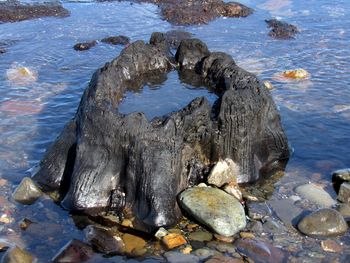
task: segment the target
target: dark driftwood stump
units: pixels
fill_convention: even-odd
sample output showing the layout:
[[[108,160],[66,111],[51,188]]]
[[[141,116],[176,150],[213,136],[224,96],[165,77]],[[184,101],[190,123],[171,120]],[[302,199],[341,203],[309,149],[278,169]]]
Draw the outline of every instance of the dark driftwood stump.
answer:
[[[176,202],[177,194],[194,182],[200,181],[201,173],[220,159],[231,158],[240,166],[239,182],[253,182],[271,167],[289,158],[289,151],[286,137],[281,126],[279,114],[269,92],[255,76],[238,67],[230,56],[224,53],[216,52],[210,53],[204,43],[197,39],[182,40],[175,57],[170,57],[164,34],[154,32],[149,45],[140,40],[133,43],[122,51],[118,57],[95,72],[89,85],[85,91],[74,119],[69,122],[45,156],[34,179],[47,191],[59,190],[61,194],[63,207],[75,211],[90,211],[101,208],[119,211],[126,209],[133,212],[136,218],[148,226],[170,225],[176,223],[181,214]],[[178,68],[183,80],[190,77],[204,81],[219,97],[212,107],[205,97],[194,99],[188,106],[167,116],[156,118],[149,122],[143,113],[122,114],[118,112],[118,104],[124,93],[135,84],[144,83],[151,76],[161,75]]]

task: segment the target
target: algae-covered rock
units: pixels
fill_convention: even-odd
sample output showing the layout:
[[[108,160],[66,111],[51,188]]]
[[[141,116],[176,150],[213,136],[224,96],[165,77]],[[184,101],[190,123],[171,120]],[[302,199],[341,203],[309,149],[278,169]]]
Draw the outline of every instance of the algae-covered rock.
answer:
[[[179,203],[182,208],[201,223],[210,228],[217,233],[224,236],[231,236],[237,233],[246,226],[246,222],[244,209],[237,199],[221,190],[215,188],[209,187],[204,188],[200,187],[193,187],[195,188],[190,188],[181,193],[179,197]]]
[[[316,211],[308,215],[301,219],[301,220],[298,224],[298,229],[304,234],[309,236],[320,237],[336,236],[343,235],[347,231],[348,227],[346,222],[341,214],[337,211],[333,209],[328,208],[324,208]]]
[[[31,178],[25,177],[18,186],[13,193],[12,198],[13,196],[14,200],[20,203],[28,205],[33,204],[42,194],[41,190],[40,190],[32,180]]]

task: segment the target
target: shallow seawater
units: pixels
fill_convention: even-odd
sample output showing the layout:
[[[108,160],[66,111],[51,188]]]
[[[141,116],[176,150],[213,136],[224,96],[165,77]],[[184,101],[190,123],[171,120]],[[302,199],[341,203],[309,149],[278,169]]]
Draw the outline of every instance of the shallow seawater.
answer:
[[[211,51],[222,51],[231,55],[239,66],[258,75],[262,79],[271,81],[275,88],[271,92],[280,111],[283,124],[294,154],[288,163],[285,176],[279,180],[272,198],[282,199],[294,194],[294,186],[310,181],[323,185],[332,196],[336,196],[331,184],[331,171],[350,166],[350,47],[350,2],[346,0],[311,0],[306,2],[297,0],[244,0],[240,2],[255,9],[255,13],[247,18],[235,19],[219,18],[205,25],[181,27],[172,26],[161,18],[157,6],[150,4],[132,4],[128,2],[116,2],[64,1],[63,6],[72,12],[68,18],[45,18],[15,23],[0,24],[0,43],[5,43],[6,53],[0,55],[0,177],[8,181],[0,189],[1,214],[9,215],[14,221],[0,226],[1,235],[6,235],[20,243],[39,258],[41,262],[47,262],[71,238],[83,239],[83,233],[77,228],[69,214],[46,198],[42,198],[33,206],[25,206],[14,203],[9,196],[16,185],[28,174],[27,170],[38,163],[67,121],[74,116],[82,94],[94,71],[117,56],[123,47],[99,43],[88,51],[78,52],[73,49],[73,45],[79,42],[102,39],[107,36],[126,35],[133,40],[148,40],[152,32],[178,29],[188,31],[205,42]],[[162,108],[164,114],[183,107],[196,96],[205,96],[215,101],[215,95],[202,88],[189,88],[178,82],[177,72],[171,72],[166,82],[158,86],[146,85],[140,93],[127,94],[123,106],[137,105],[142,107],[161,106],[159,101],[148,100],[148,95],[157,94],[161,99],[165,96],[175,104],[166,103],[169,108]],[[276,17],[296,25],[301,31],[294,40],[285,41],[270,39],[264,19]],[[302,67],[312,75],[308,80],[284,82],[275,77],[279,72]],[[25,217],[30,217],[43,227],[26,232],[18,229],[18,221]],[[344,254],[349,253],[350,239],[346,236],[340,240],[346,247]],[[148,119],[161,114],[152,107]],[[20,69],[20,77],[13,75],[13,69]],[[300,252],[299,257],[314,258]],[[140,105],[140,96],[148,102]],[[319,247],[314,246],[309,251],[318,251]],[[168,90],[173,85],[177,88]]]
[[[128,91],[118,106],[118,111],[123,114],[128,114],[132,112],[144,112],[148,120],[151,120],[155,117],[159,117],[170,114],[172,112],[180,110],[186,106],[194,99],[198,97],[205,97],[212,105],[218,97],[214,93],[209,91],[206,87],[201,85],[193,86],[180,80],[177,71],[172,71],[166,75],[164,80],[159,83],[148,83],[135,91]]]

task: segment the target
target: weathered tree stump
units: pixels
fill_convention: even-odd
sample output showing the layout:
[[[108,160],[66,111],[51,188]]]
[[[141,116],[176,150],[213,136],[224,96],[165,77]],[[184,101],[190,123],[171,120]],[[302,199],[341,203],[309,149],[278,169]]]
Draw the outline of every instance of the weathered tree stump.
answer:
[[[255,181],[272,166],[289,158],[288,143],[280,122],[280,117],[269,92],[255,76],[238,67],[230,56],[224,53],[210,52],[204,43],[197,39],[182,40],[175,57],[170,57],[164,34],[154,32],[149,45],[140,40],[133,43],[122,51],[118,57],[95,72],[89,85],[84,93],[75,117],[66,126],[40,164],[40,168],[33,178],[47,191],[60,191],[63,200],[62,205],[69,210],[90,212],[100,209],[114,210],[119,212],[125,209],[133,212],[137,219],[148,226],[161,226],[175,224],[181,215],[176,200],[178,193],[193,183],[201,179],[202,172],[221,159],[230,158],[239,166],[240,172],[238,180],[242,183]],[[186,78],[189,74],[204,81],[219,97],[212,107],[205,97],[194,99],[188,106],[176,112],[148,121],[143,113],[122,114],[118,112],[118,104],[126,91],[136,83],[145,83],[148,77],[163,74],[176,69]]]

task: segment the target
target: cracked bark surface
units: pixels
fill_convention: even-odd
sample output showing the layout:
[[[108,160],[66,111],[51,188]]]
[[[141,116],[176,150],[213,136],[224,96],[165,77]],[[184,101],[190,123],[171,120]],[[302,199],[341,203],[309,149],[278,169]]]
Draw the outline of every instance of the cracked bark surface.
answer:
[[[229,55],[219,52],[210,52],[204,43],[197,39],[182,40],[175,57],[170,57],[165,36],[160,33],[154,33],[149,45],[140,40],[133,43],[122,51],[118,57],[95,72],[83,95],[75,117],[67,124],[42,161],[39,170],[33,177],[45,191],[59,191],[62,198],[62,205],[69,210],[93,213],[101,209],[119,212],[126,210],[131,211],[142,224],[148,227],[157,227],[175,224],[181,216],[181,212],[177,205],[177,195],[190,185],[202,181],[211,166],[221,159],[230,158],[240,167],[239,182],[243,183],[256,181],[272,167],[279,163],[283,164],[289,157],[289,150],[287,140],[280,122],[280,117],[270,94],[256,76],[238,67]],[[161,76],[172,70],[179,70],[181,80],[197,78],[206,83],[220,97],[212,106],[205,97],[196,98],[183,109],[148,121],[143,113],[133,113],[125,115],[118,112],[118,105],[125,92],[155,76]]]

